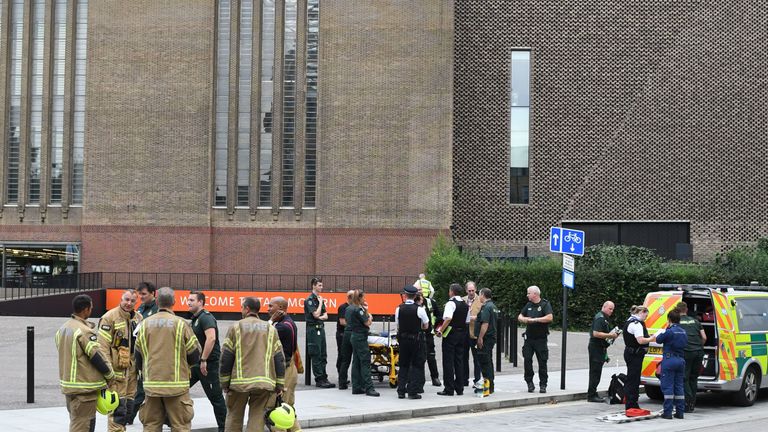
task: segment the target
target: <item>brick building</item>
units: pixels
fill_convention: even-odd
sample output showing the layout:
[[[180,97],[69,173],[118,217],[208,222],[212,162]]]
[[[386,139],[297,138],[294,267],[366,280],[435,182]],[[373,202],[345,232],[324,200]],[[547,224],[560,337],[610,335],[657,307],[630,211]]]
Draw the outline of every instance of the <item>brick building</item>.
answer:
[[[76,271],[181,272],[308,274],[417,274],[435,237],[442,232],[491,255],[543,254],[549,226],[562,224],[587,229],[588,239],[651,245],[671,257],[705,259],[721,249],[768,234],[766,205],[767,69],[766,7],[762,2],[660,1],[613,2],[338,0],[0,0],[0,156],[0,241],[4,248],[4,276],[23,272],[24,262],[57,256]]]

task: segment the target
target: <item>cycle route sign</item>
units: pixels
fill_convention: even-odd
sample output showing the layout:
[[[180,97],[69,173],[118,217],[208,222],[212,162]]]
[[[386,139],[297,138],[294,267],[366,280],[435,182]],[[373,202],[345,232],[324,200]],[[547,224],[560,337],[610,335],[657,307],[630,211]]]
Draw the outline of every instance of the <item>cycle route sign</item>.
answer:
[[[555,227],[551,227],[549,243],[551,252],[568,254],[571,255],[583,256],[584,252],[585,236],[584,231]]]

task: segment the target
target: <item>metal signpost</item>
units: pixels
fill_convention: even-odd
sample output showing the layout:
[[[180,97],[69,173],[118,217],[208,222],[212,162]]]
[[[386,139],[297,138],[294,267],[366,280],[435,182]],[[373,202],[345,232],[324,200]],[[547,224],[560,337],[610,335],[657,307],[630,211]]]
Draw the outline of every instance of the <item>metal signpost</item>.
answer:
[[[563,296],[562,329],[561,383],[560,389],[565,389],[566,362],[567,344],[567,309],[568,291],[575,288],[575,259],[572,255],[583,256],[584,252],[585,236],[583,231],[569,229],[557,227],[551,227],[549,243],[551,252],[559,253],[563,253],[563,267],[562,274]]]

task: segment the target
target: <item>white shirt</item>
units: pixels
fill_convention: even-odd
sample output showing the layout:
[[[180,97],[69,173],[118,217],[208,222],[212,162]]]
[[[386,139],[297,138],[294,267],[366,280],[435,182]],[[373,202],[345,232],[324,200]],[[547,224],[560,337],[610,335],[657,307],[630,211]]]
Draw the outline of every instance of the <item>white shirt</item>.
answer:
[[[420,319],[422,324],[428,324],[429,320],[428,316],[424,307],[420,305],[417,310],[417,315]],[[400,307],[398,305],[395,312],[395,322],[399,329],[399,311]],[[414,300],[406,300],[404,304],[414,304]]]
[[[445,320],[454,318],[452,317],[456,309],[455,303],[450,300],[455,300],[463,302],[463,299],[459,296],[454,296],[454,297],[447,302],[444,309],[443,319]],[[465,323],[470,323],[470,315],[468,310]]]
[[[642,324],[638,321],[633,321],[635,322],[630,323],[627,328],[627,332],[633,335],[637,338],[638,337],[644,337],[643,328]],[[635,315],[631,315],[634,317],[639,320],[639,317]]]

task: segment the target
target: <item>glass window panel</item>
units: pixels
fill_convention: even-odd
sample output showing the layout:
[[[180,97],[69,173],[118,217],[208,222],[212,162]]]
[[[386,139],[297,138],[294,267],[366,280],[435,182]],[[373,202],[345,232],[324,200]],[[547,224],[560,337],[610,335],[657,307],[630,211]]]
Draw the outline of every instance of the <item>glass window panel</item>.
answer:
[[[271,206],[272,134],[273,88],[274,72],[273,74],[274,58],[275,26],[275,0],[263,0],[262,4],[261,43],[261,49],[262,53],[260,66],[262,78],[261,99],[260,152],[259,183],[259,206]]]
[[[515,51],[511,52],[510,71],[510,198],[511,203],[527,204],[529,200],[529,144],[530,140],[529,131],[530,101],[530,51]]]
[[[227,168],[229,89],[229,65],[230,57],[229,48],[231,33],[231,0],[218,0],[218,12],[217,33],[218,37],[217,46],[216,117],[215,127],[216,127],[214,183],[214,206],[227,206]]]
[[[11,25],[8,37],[8,55],[10,62],[8,69],[10,73],[9,94],[7,112],[7,147],[5,161],[6,181],[5,200],[10,204],[18,204],[19,194],[19,171],[20,145],[19,138],[20,130],[21,94],[22,46],[24,27],[24,1],[14,0],[10,6],[10,13]]]

